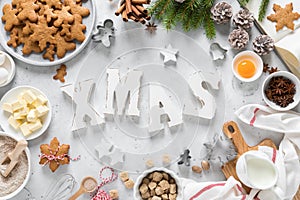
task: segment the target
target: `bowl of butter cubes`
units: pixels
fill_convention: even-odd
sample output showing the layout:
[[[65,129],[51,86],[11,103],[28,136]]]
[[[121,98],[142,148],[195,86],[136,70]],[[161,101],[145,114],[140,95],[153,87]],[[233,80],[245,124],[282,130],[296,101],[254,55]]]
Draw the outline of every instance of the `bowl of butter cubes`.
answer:
[[[43,134],[47,129],[51,121],[51,105],[49,100],[43,92],[38,89],[31,86],[20,86],[12,89],[7,92],[2,98],[0,102],[0,123],[3,130],[8,134],[12,134],[16,137],[20,138],[24,138],[27,140],[31,140],[36,138]]]

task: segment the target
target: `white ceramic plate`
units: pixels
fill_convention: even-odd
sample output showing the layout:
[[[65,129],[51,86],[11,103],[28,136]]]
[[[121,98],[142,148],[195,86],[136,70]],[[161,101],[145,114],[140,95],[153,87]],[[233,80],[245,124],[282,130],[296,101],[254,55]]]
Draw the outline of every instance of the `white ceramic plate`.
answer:
[[[31,156],[28,146],[25,150],[26,155],[28,160],[28,171],[26,177],[24,181],[20,187],[18,189],[11,193],[5,196],[1,197],[0,196],[0,200],[4,200],[13,198],[15,196],[19,193],[20,193],[22,189],[26,186],[30,178],[31,170]],[[12,138],[17,141],[18,139],[16,137],[9,134],[5,133],[1,131],[0,130],[0,135],[3,136],[8,136]]]
[[[8,32],[4,30],[4,23],[1,21],[2,24],[0,28],[0,43],[3,48],[10,54],[14,57],[24,62],[32,65],[41,66],[51,66],[60,64],[65,62],[71,59],[77,55],[88,43],[90,41],[94,26],[96,17],[94,0],[86,0],[88,1],[83,1],[83,6],[89,9],[90,11],[90,15],[86,17],[83,18],[83,22],[86,26],[86,33],[85,31],[86,38],[83,43],[80,43],[76,42],[76,49],[73,51],[68,51],[64,57],[60,59],[59,60],[56,56],[54,61],[52,62],[47,59],[43,59],[42,53],[37,54],[33,53],[28,56],[24,56],[22,52],[22,45],[17,47],[16,49],[7,45],[7,41],[8,41],[10,37]],[[4,5],[9,3],[10,5],[12,0],[1,0],[0,3],[0,19],[3,15],[2,9]]]
[[[2,98],[0,102],[0,123],[3,130],[11,135],[20,139],[25,138],[26,140],[30,140],[34,139],[38,137],[44,133],[48,127],[51,121],[52,111],[51,105],[49,100],[45,94],[36,88],[29,86],[20,86],[12,89],[7,92]],[[40,94],[47,98],[48,100],[47,107],[48,105],[49,110],[48,114],[44,117],[42,118],[43,126],[41,129],[33,133],[27,137],[24,137],[20,130],[18,131],[17,131],[9,125],[8,120],[10,113],[8,113],[2,110],[2,107],[3,103],[7,103],[15,101],[20,93],[25,91],[27,90],[31,90],[34,94],[38,95]]]

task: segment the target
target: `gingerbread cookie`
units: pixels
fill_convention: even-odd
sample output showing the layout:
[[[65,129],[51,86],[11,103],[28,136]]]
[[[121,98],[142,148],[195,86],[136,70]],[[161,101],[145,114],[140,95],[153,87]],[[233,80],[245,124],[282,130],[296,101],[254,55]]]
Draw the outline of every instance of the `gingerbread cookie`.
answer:
[[[21,9],[22,9],[17,16],[19,20],[24,21],[25,19],[29,19],[32,22],[36,22],[38,20],[38,16],[36,12],[40,7],[38,6],[40,5],[35,4],[36,0],[27,0],[27,1],[20,4]]]
[[[46,59],[51,60],[49,61],[54,61],[54,57],[55,53],[56,53],[54,49],[55,49],[55,46],[53,44],[49,45],[49,47],[45,50],[47,51],[43,54],[43,58]]]
[[[85,35],[83,31],[87,30],[86,29],[86,26],[82,24],[82,17],[80,15],[76,14],[74,14],[74,22],[72,26],[70,28],[70,32],[71,33],[67,34],[67,39],[68,41],[76,39],[77,41],[82,42],[85,40]]]
[[[53,34],[55,34],[57,32],[57,28],[53,27],[49,27],[47,23],[46,18],[42,17],[39,17],[38,24],[32,24],[31,27],[33,31],[33,34],[30,35],[29,39],[34,42],[38,42],[39,46],[42,51],[47,47],[47,43],[53,43],[54,39]]]
[[[65,5],[70,7],[71,12],[73,15],[78,14],[82,16],[83,17],[85,17],[89,15],[90,13],[89,9],[86,8],[81,6],[82,5],[76,4],[77,3],[73,1],[75,0],[64,0],[64,3]]]
[[[39,0],[42,2],[46,3],[46,5],[48,5],[51,9],[53,7],[57,9],[61,9],[62,7],[62,5],[61,0]]]
[[[2,10],[3,12],[2,21],[5,22],[5,26],[4,27],[6,31],[11,31],[12,28],[16,25],[20,25],[20,21],[16,15],[18,12],[15,8],[14,10],[10,4],[5,4]]]
[[[43,8],[43,13],[41,14],[45,16],[48,23],[51,22],[52,19],[57,19],[58,17],[53,11],[55,10],[53,9],[47,5],[46,4]]]
[[[22,51],[22,52],[24,55],[28,55],[32,53],[33,52],[38,53],[42,52],[41,48],[39,47],[39,43],[31,40],[27,38],[25,38],[24,41],[24,45]]]
[[[62,25],[61,24],[65,22],[68,23],[72,23],[74,20],[74,16],[69,13],[70,7],[68,6],[63,6],[61,10],[56,10],[55,13],[57,16],[57,18],[54,22],[54,26],[58,27]]]
[[[76,48],[76,44],[73,42],[67,42],[59,33],[55,33],[57,34],[54,36],[55,40],[54,38],[54,42],[56,45],[56,53],[58,58],[60,58],[64,57],[67,51],[74,50]]]
[[[60,165],[69,164],[70,160],[68,153],[70,148],[70,145],[66,144],[63,144],[61,145],[56,137],[55,137],[51,140],[50,145],[46,144],[44,144],[40,145],[41,154],[40,156],[40,160],[39,164],[44,165],[45,165],[49,164],[49,168],[50,168],[52,172],[55,172]]]
[[[22,36],[22,28],[18,27],[15,27],[11,30],[10,35],[10,40],[8,40],[7,45],[9,46],[13,46],[15,49],[19,44],[19,40]]]
[[[282,29],[285,25],[288,29],[294,30],[294,23],[293,21],[298,19],[300,18],[300,14],[296,12],[293,12],[293,3],[290,3],[285,5],[285,8],[283,8],[279,5],[275,4],[273,5],[273,9],[275,13],[276,14],[272,14],[269,16],[267,16],[267,19],[273,22],[277,22],[276,27],[276,31],[278,31]]]
[[[65,81],[64,77],[67,75],[66,68],[67,68],[65,64],[62,64],[59,69],[56,70],[57,74],[53,76],[54,81],[55,80],[60,80],[63,84]]]

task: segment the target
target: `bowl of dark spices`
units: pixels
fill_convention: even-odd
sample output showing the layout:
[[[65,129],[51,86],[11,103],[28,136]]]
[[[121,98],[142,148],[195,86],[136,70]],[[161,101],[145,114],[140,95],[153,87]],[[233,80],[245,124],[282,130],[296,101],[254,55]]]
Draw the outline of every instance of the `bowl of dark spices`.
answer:
[[[281,71],[270,74],[263,83],[263,89],[262,93],[264,101],[272,108],[275,110],[282,111],[286,111],[292,109],[297,106],[300,100],[300,82],[298,78],[293,74],[289,72],[285,71]]]

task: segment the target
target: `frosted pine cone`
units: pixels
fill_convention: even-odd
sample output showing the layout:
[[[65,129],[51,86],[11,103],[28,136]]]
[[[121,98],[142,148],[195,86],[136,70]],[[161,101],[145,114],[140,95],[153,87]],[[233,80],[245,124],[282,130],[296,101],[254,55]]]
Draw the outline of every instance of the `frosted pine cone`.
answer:
[[[232,6],[229,4],[225,2],[219,2],[211,8],[212,19],[218,24],[223,24],[228,22],[231,18],[233,14],[232,10]]]
[[[233,25],[239,28],[244,28],[242,29],[248,30],[252,27],[254,23],[254,19],[253,14],[246,9],[242,9],[234,16],[233,21]]]
[[[249,34],[243,29],[241,29],[237,28],[239,29],[234,29],[229,35],[228,40],[232,48],[237,49],[237,50],[245,48],[249,41]]]
[[[270,37],[267,35],[259,35],[261,36],[257,36],[253,41],[253,49],[257,54],[263,56],[261,55],[266,55],[270,53],[274,48],[274,40]]]

